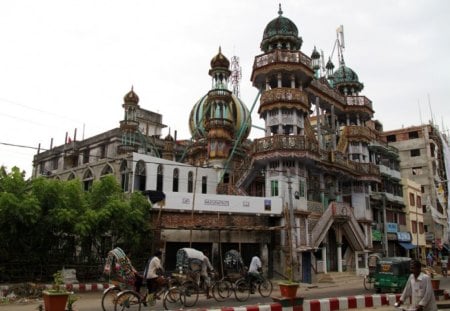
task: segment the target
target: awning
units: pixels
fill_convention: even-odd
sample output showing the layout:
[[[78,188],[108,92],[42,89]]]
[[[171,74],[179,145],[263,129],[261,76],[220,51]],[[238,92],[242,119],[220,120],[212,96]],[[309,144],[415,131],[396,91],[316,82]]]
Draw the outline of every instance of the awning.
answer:
[[[400,245],[404,248],[408,250],[415,248],[416,248],[416,245],[413,244],[409,242],[399,242]]]

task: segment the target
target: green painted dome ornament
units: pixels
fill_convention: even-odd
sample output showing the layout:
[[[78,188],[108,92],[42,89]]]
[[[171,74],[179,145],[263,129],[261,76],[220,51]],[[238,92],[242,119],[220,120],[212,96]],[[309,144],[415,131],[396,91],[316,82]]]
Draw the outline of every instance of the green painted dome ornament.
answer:
[[[279,5],[278,17],[269,22],[265,28],[263,35],[263,39],[261,43],[260,47],[262,51],[266,52],[270,51],[274,49],[281,49],[300,50],[302,43],[302,38],[298,36],[298,30],[296,25],[289,19],[283,16],[283,12],[281,8],[281,3]]]

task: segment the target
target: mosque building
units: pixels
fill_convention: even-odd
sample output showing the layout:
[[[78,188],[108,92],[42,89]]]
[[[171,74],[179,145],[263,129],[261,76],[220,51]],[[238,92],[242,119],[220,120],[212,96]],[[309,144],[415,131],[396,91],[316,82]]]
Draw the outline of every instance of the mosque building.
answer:
[[[120,127],[81,141],[75,139],[35,155],[33,163],[33,177],[44,176],[66,180],[79,178],[87,191],[92,185],[92,181],[108,174],[115,176],[125,192],[143,191],[153,204],[152,217],[155,248],[164,249],[167,270],[174,268],[176,251],[183,246],[209,250],[214,262],[219,266],[221,256],[230,249],[238,249],[247,264],[255,253],[259,253],[270,276],[285,275],[285,266],[292,266],[297,279],[310,283],[321,273],[329,271],[354,271],[358,274],[367,274],[367,256],[374,251],[390,255],[407,255],[412,244],[406,216],[398,149],[387,144],[381,123],[373,119],[374,111],[371,100],[362,93],[364,87],[356,72],[347,65],[341,52],[337,69],[330,59],[325,66],[321,66],[321,56],[315,47],[310,56],[301,51],[303,40],[296,25],[285,16],[280,6],[277,16],[265,26],[260,45],[261,53],[254,58],[250,81],[259,95],[258,115],[264,122],[264,134],[252,140],[248,138],[252,126],[251,111],[235,92],[229,90],[231,75],[230,62],[220,49],[210,62],[211,89],[195,103],[188,118],[191,135],[190,139],[178,139],[176,131],[162,138],[162,115],[141,108],[138,96],[133,89],[123,97],[124,118],[120,122]],[[396,229],[402,239],[386,241],[386,210],[393,221],[399,220]]]

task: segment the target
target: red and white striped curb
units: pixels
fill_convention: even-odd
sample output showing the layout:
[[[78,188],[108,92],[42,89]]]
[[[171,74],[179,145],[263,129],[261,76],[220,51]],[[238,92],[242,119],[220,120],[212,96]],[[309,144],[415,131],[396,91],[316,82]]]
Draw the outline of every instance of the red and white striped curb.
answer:
[[[401,294],[376,294],[372,295],[361,295],[344,297],[334,298],[318,299],[308,300],[304,301],[303,306],[303,311],[326,311],[343,310],[359,308],[364,308],[379,307],[385,305],[393,305],[400,298]]]

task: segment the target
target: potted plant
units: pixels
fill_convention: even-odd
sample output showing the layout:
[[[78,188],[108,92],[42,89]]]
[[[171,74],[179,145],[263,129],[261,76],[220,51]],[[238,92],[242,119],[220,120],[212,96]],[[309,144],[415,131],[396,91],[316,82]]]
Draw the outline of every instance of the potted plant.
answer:
[[[288,298],[295,298],[297,295],[297,291],[299,287],[299,283],[294,281],[293,278],[293,272],[291,267],[287,266],[286,270],[287,280],[283,280],[278,283],[280,290],[281,296]]]
[[[69,297],[74,292],[67,291],[64,286],[62,271],[58,271],[53,275],[54,281],[52,288],[47,290],[43,291],[44,306],[46,311],[64,311]]]

